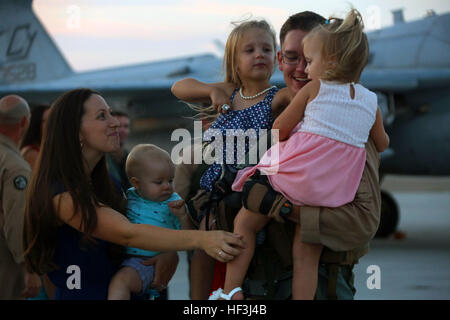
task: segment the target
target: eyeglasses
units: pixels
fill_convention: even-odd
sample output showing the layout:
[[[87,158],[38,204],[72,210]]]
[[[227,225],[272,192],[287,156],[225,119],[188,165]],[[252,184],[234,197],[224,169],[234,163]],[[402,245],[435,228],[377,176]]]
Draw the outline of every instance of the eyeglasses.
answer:
[[[282,53],[281,55],[283,63],[289,65],[296,65],[302,60],[302,56],[296,55],[286,55]]]

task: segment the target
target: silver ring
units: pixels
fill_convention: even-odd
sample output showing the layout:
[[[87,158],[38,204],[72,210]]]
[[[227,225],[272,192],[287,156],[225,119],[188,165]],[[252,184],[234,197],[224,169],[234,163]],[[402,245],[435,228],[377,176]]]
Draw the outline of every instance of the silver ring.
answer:
[[[222,257],[223,252],[224,253],[221,249],[218,253],[219,257]]]
[[[221,107],[222,110],[226,111],[230,110],[231,107],[227,104],[223,104]]]

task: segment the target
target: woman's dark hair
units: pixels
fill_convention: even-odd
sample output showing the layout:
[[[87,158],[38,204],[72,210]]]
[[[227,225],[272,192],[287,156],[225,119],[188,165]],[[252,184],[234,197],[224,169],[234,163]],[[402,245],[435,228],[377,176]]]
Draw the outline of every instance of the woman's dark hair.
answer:
[[[51,107],[47,105],[38,105],[31,110],[31,118],[29,127],[25,136],[22,141],[20,148],[31,145],[36,145],[40,146],[42,137],[42,120],[44,112]]]
[[[87,177],[84,171],[82,152],[79,135],[82,118],[85,112],[85,103],[91,95],[99,93],[90,89],[77,89],[65,93],[56,100],[51,106],[52,110],[49,116],[43,139],[41,153],[37,163],[37,168],[33,174],[27,192],[27,200],[24,225],[24,249],[25,264],[28,271],[43,274],[55,269],[53,258],[55,252],[57,228],[61,223],[52,199],[61,188],[70,194],[73,201],[74,211],[79,213],[81,217],[81,227],[83,245],[90,245],[95,244],[92,234],[97,224],[96,206],[108,206],[122,213],[124,212],[124,204],[123,197],[113,183],[108,173],[105,157],[100,160],[93,170],[91,176]]]

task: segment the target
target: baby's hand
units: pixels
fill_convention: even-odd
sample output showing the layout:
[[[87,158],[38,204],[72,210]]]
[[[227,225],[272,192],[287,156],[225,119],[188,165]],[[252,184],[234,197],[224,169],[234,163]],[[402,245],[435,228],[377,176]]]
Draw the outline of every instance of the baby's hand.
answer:
[[[168,203],[169,208],[172,212],[173,214],[179,218],[183,216],[187,213],[186,210],[185,201],[183,200],[176,200]]]

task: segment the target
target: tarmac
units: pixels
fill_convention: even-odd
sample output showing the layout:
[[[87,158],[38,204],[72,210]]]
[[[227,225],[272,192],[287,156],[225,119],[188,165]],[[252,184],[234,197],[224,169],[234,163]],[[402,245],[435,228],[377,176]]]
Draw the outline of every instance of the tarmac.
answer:
[[[357,291],[355,300],[446,300],[450,298],[450,177],[441,177],[437,178],[429,177],[412,177],[390,176],[382,184],[383,189],[392,193],[400,208],[400,220],[397,233],[386,239],[374,238],[371,243],[371,250],[355,267],[355,284]],[[374,265],[379,266],[381,278],[379,289],[375,288],[368,289],[374,287],[370,277],[374,272],[367,272],[368,267]]]
[[[390,192],[400,207],[400,219],[396,234],[384,239],[376,238],[371,241],[369,253],[361,259],[354,269],[356,293],[355,300],[450,300],[450,177],[420,177],[386,176],[382,184],[383,189]],[[179,252],[180,261],[176,272],[169,285],[169,300],[189,300],[188,264],[185,252]]]

